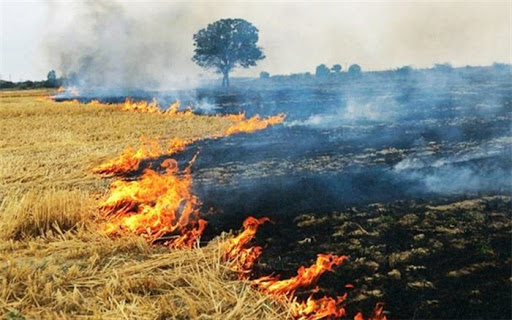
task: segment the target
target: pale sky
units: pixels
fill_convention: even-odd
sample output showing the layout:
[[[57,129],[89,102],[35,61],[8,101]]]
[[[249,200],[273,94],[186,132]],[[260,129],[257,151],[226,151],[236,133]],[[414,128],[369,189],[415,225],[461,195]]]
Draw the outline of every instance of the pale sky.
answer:
[[[495,62],[511,63],[512,1],[449,2],[401,1],[378,1],[356,2],[352,1],[310,2],[261,2],[225,1],[221,2],[133,1],[95,1],[84,3],[57,1],[17,1],[1,0],[1,45],[0,78],[7,80],[45,79],[49,69],[55,69],[59,75],[79,64],[81,51],[94,52],[110,60],[122,55],[124,67],[128,63],[142,63],[148,56],[148,65],[141,65],[140,70],[165,71],[166,77],[181,76],[193,77],[206,72],[191,61],[193,53],[192,35],[210,23],[222,18],[243,18],[254,24],[261,31],[259,44],[267,57],[254,68],[234,71],[233,76],[256,76],[262,71],[279,74],[313,71],[321,62],[331,66],[338,63],[345,69],[352,63],[358,63],[365,70],[390,69],[406,65],[422,68],[438,63],[448,62],[455,66],[476,65],[489,65]]]

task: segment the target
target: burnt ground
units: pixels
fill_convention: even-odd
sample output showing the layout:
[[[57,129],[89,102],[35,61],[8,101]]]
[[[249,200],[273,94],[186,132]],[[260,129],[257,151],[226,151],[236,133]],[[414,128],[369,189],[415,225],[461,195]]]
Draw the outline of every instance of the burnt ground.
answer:
[[[370,311],[376,301],[385,301],[390,318],[423,319],[511,319],[511,240],[512,214],[510,197],[496,196],[457,201],[399,202],[352,207],[329,213],[306,213],[295,217],[283,216],[261,229],[257,242],[265,247],[256,274],[275,273],[290,277],[300,265],[311,263],[319,252],[326,252],[349,255],[350,260],[330,274],[325,274],[319,283],[320,294],[336,295],[346,291],[344,284],[351,283],[356,287],[349,294],[348,312],[353,315],[358,310]]]
[[[265,247],[254,275],[278,274],[285,277],[294,275],[298,267],[311,265],[318,253],[349,254],[350,260],[333,272],[322,276],[317,294],[339,295],[346,291],[345,284],[353,284],[347,309],[351,315],[360,309],[369,315],[376,301],[384,301],[390,319],[512,319],[511,197],[512,183],[512,93],[510,74],[488,68],[461,68],[446,74],[426,71],[407,76],[392,73],[367,74],[349,81],[327,83],[299,83],[285,87],[279,81],[261,82],[255,81],[230,91],[198,89],[196,100],[211,103],[222,113],[240,112],[266,114],[287,113],[287,118],[284,124],[260,132],[198,142],[176,157],[184,167],[196,152],[200,153],[193,167],[194,191],[203,203],[202,216],[210,222],[202,241],[207,241],[224,231],[239,230],[244,219],[250,215],[270,217],[274,222],[262,227],[254,242]],[[142,168],[152,164],[154,159],[144,162]]]

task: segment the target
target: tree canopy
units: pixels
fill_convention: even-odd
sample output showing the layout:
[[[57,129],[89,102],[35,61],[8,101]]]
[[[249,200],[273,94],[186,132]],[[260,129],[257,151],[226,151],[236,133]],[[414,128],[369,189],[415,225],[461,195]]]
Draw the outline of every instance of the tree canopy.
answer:
[[[329,76],[331,71],[330,70],[325,64],[320,64],[322,65],[317,66],[315,72],[316,77],[321,78],[325,78]]]
[[[354,75],[359,75],[361,72],[361,67],[357,64],[352,64],[349,68],[348,70],[349,74]]]
[[[257,46],[258,38],[258,29],[244,19],[222,19],[210,24],[204,29],[199,30],[193,37],[195,49],[195,53],[192,60],[201,67],[214,69],[219,73],[223,74],[223,86],[229,86],[229,72],[238,67],[248,68],[256,65],[257,61],[265,58],[261,48]]]

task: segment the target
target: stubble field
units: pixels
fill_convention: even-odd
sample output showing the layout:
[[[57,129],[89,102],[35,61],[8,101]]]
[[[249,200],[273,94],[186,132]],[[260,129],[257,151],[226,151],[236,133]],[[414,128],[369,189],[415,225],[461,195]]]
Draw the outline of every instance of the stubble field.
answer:
[[[134,236],[108,237],[101,230],[102,217],[98,213],[98,203],[112,180],[95,175],[90,170],[97,164],[118,154],[128,146],[136,146],[141,136],[154,139],[173,137],[187,139],[208,137],[226,130],[230,123],[223,118],[200,116],[181,118],[164,118],[157,115],[123,112],[114,106],[95,106],[71,103],[57,103],[44,97],[51,93],[47,91],[5,91],[0,93],[0,314],[8,319],[68,319],[72,318],[131,319],[184,319],[200,317],[204,319],[281,319],[286,316],[286,308],[253,289],[245,282],[237,280],[226,264],[221,261],[220,240],[188,250],[172,250],[159,246],[151,246],[141,238]]]

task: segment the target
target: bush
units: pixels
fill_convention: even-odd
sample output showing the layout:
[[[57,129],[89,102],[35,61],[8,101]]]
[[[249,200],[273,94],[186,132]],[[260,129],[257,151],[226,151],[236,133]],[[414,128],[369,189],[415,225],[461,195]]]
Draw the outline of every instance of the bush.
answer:
[[[316,77],[321,78],[325,78],[329,76],[330,74],[330,69],[324,64],[320,64],[322,65],[317,66],[316,71],[315,73]]]
[[[357,64],[353,64],[349,67],[348,72],[349,74],[354,75],[359,75],[361,72],[361,67]]]
[[[260,78],[263,79],[267,79],[271,76],[270,75],[268,72],[264,71],[263,70],[260,74]]]

